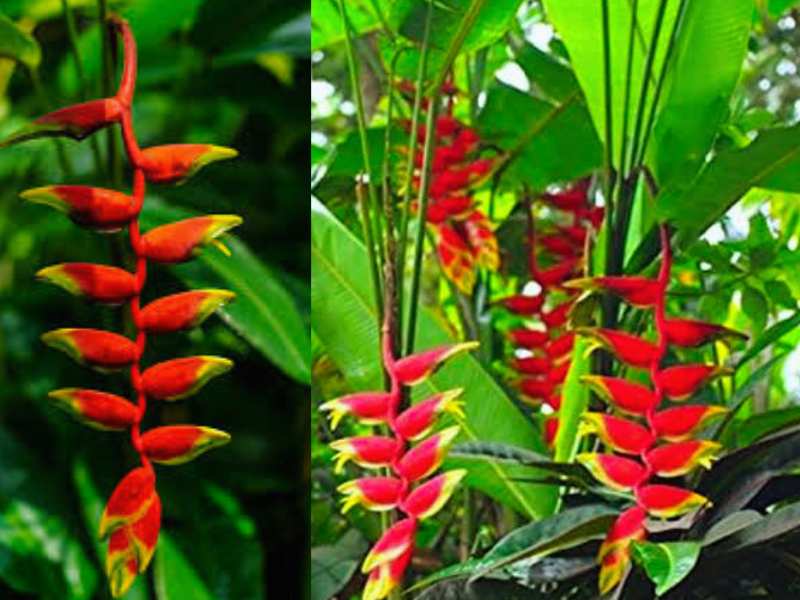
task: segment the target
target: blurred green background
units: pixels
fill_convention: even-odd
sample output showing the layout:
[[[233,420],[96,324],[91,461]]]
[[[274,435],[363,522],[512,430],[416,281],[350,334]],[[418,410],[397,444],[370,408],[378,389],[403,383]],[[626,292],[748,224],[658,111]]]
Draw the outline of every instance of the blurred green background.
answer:
[[[195,354],[215,354],[234,358],[237,367],[190,399],[175,403],[150,403],[145,426],[186,422],[222,428],[234,435],[231,444],[182,467],[158,467],[158,487],[164,507],[162,538],[151,568],[126,597],[141,600],[301,598],[307,587],[308,507],[308,215],[303,195],[308,177],[309,2],[269,0],[112,0],[107,8],[128,18],[139,43],[139,81],[134,110],[135,127],[142,146],[180,142],[209,142],[238,148],[239,159],[210,166],[181,188],[149,187],[143,218],[145,228],[193,213],[237,213],[246,221],[226,243],[234,252],[230,259],[210,247],[201,258],[181,267],[151,267],[144,300],[191,287],[225,287],[238,292],[237,301],[198,330],[150,339],[144,363]],[[109,598],[101,565],[106,550],[94,540],[100,512],[114,485],[135,463],[126,434],[89,430],[48,404],[46,392],[57,387],[82,386],[127,394],[126,376],[98,374],[75,366],[67,357],[44,347],[38,337],[48,330],[66,325],[126,330],[123,310],[89,305],[33,278],[38,268],[66,261],[129,262],[125,234],[103,236],[77,228],[52,209],[23,202],[17,195],[23,189],[57,183],[78,183],[129,189],[130,179],[124,158],[116,171],[114,153],[120,147],[102,131],[84,142],[39,140],[0,150],[0,598],[95,599]],[[45,111],[101,95],[104,75],[99,3],[93,0],[1,0],[0,49],[0,140]],[[41,62],[30,51],[16,62],[4,42],[11,26],[29,32],[41,50]]]

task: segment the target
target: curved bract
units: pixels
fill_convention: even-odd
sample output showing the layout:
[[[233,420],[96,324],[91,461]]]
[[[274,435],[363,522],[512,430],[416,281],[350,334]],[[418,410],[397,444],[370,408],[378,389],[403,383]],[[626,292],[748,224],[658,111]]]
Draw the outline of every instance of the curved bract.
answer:
[[[127,473],[112,492],[99,523],[99,536],[108,539],[106,566],[111,594],[115,598],[125,595],[138,574],[145,571],[155,551],[161,525],[161,501],[156,490],[156,473],[151,463],[180,465],[215,447],[226,443],[231,437],[223,431],[194,425],[172,425],[140,431],[148,399],[175,400],[194,393],[211,378],[228,370],[233,363],[225,358],[200,356],[166,360],[144,370],[140,363],[149,334],[163,334],[195,327],[234,296],[230,291],[213,289],[190,291],[157,299],[142,309],[140,296],[147,282],[147,260],[169,263],[191,260],[205,243],[221,244],[216,238],[242,221],[235,215],[202,216],[158,227],[142,235],[138,218],[144,202],[146,183],[182,183],[208,163],[237,155],[234,150],[206,144],[173,144],[140,150],[131,122],[136,76],[136,44],[127,22],[114,16],[108,22],[124,43],[124,62],[121,83],[114,97],[95,100],[60,109],[39,118],[7,142],[13,143],[37,137],[58,135],[81,139],[107,126],[120,126],[133,175],[132,193],[80,185],[49,185],[22,192],[23,199],[54,207],[79,225],[99,233],[126,228],[136,267],[132,272],[118,267],[91,263],[65,263],[41,269],[36,276],[90,301],[129,307],[135,332],[133,339],[109,331],[81,328],[62,328],[44,334],[41,340],[83,364],[104,371],[128,369],[134,402],[103,391],[68,387],[49,393],[54,403],[91,427],[106,430],[127,430],[141,464]]]
[[[684,402],[715,377],[730,374],[730,370],[711,364],[684,364],[662,365],[670,347],[694,347],[724,337],[740,337],[737,333],[720,326],[687,319],[668,319],[666,315],[666,296],[671,274],[672,257],[666,226],[661,227],[662,262],[657,279],[638,277],[602,277],[580,280],[569,285],[594,292],[610,293],[638,308],[652,312],[657,339],[650,342],[629,333],[612,329],[585,328],[577,330],[598,345],[610,350],[623,365],[649,370],[649,385],[631,382],[622,378],[596,375],[585,376],[582,380],[613,408],[627,415],[622,417],[596,412],[584,414],[583,433],[595,434],[612,453],[578,455],[579,459],[601,483],[614,490],[632,493],[635,504],[621,514],[608,532],[597,557],[600,565],[599,587],[603,595],[618,585],[630,563],[631,542],[646,538],[645,516],[664,518],[677,517],[710,504],[708,499],[688,489],[674,485],[653,482],[654,477],[669,479],[684,476],[698,467],[709,468],[721,449],[719,444],[694,437],[710,419],[725,412],[723,407],[690,404],[661,409],[663,401]]]
[[[463,390],[457,389],[440,392],[401,411],[401,404],[406,388],[426,381],[441,364],[460,353],[475,348],[475,343],[441,346],[397,359],[392,349],[389,326],[385,324],[383,334],[383,364],[390,381],[389,391],[361,392],[329,401],[322,405],[322,410],[327,411],[334,426],[347,414],[363,424],[388,426],[391,436],[369,436],[346,438],[334,441],[331,446],[336,452],[336,470],[340,471],[349,460],[366,469],[388,469],[392,475],[362,477],[342,484],[337,490],[344,495],[342,510],[348,511],[357,506],[373,511],[398,510],[406,516],[386,530],[369,552],[362,565],[362,571],[369,576],[362,595],[363,600],[379,600],[388,596],[400,583],[414,549],[414,536],[420,521],[432,517],[444,506],[467,472],[459,468],[431,477],[439,468],[460,431],[459,426],[451,426],[430,434],[443,414],[463,417],[461,405],[457,399]]]

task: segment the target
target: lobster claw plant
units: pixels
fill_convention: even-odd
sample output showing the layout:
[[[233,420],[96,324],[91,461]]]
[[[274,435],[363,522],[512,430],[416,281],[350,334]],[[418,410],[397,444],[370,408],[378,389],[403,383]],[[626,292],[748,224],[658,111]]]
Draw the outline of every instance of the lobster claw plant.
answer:
[[[638,276],[607,276],[568,282],[571,287],[600,290],[617,296],[630,305],[652,312],[657,340],[653,342],[619,330],[598,328],[580,328],[576,331],[612,353],[624,366],[648,370],[650,386],[617,377],[594,375],[583,376],[583,380],[621,416],[590,411],[583,415],[582,432],[596,434],[610,452],[578,454],[577,458],[599,481],[613,490],[633,493],[634,505],[620,514],[608,532],[597,556],[600,566],[599,587],[602,594],[608,592],[619,583],[630,562],[631,542],[646,539],[646,517],[669,518],[676,517],[710,504],[707,498],[685,487],[659,482],[686,475],[699,466],[709,468],[720,452],[721,444],[697,438],[697,433],[711,419],[725,412],[723,407],[697,404],[681,404],[714,378],[731,373],[728,369],[712,364],[664,364],[671,348],[698,347],[725,336],[739,334],[720,326],[683,318],[669,318],[666,313],[666,298],[672,263],[668,229],[663,224],[660,229],[661,247],[661,265],[656,279]],[[675,402],[678,406],[664,408],[664,401]]]
[[[242,221],[237,215],[213,215],[191,218],[157,227],[146,232],[140,230],[139,215],[145,200],[146,183],[182,183],[208,163],[237,155],[234,150],[205,144],[177,144],[140,148],[133,128],[132,110],[137,70],[136,44],[128,23],[114,16],[109,23],[124,44],[124,61],[120,84],[115,96],[64,108],[38,118],[11,141],[61,135],[81,139],[105,127],[119,125],[133,176],[132,194],[82,185],[52,185],[22,192],[22,198],[59,209],[80,226],[99,232],[111,232],[126,228],[135,263],[133,272],[114,266],[80,262],[55,265],[40,270],[37,276],[91,302],[128,306],[135,335],[134,340],[110,331],[88,328],[63,328],[43,334],[42,340],[83,365],[105,372],[127,369],[134,402],[104,391],[68,387],[50,392],[50,398],[88,425],[103,430],[127,430],[140,464],[121,479],[108,500],[99,525],[99,537],[109,539],[106,566],[112,597],[122,597],[140,574],[146,570],[155,551],[161,524],[161,501],[156,490],[155,464],[178,465],[230,440],[228,433],[207,427],[185,424],[140,430],[149,400],[174,401],[191,395],[213,377],[227,371],[233,363],[223,357],[195,356],[166,360],[145,368],[142,364],[148,335],[169,333],[195,327],[219,307],[233,299],[233,293],[216,289],[194,290],[163,297],[142,306],[148,263],[177,263],[192,259],[207,244],[221,244],[216,238]]]
[[[467,472],[459,468],[431,477],[442,463],[459,432],[459,426],[453,426],[431,433],[441,415],[448,414],[464,418],[458,397],[463,390],[455,389],[438,393],[402,411],[401,405],[406,388],[422,383],[449,358],[476,347],[478,343],[470,342],[438,347],[397,359],[392,349],[390,327],[384,326],[382,341],[383,366],[390,380],[390,390],[355,393],[326,402],[319,408],[330,413],[334,428],[344,415],[351,415],[365,424],[389,426],[390,436],[353,437],[336,440],[331,445],[337,452],[337,469],[350,460],[362,467],[370,469],[390,469],[391,475],[363,477],[342,484],[338,490],[344,495],[343,513],[358,504],[371,511],[389,511],[398,509],[404,516],[388,528],[373,546],[363,561],[362,571],[369,576],[361,597],[365,600],[379,600],[388,596],[400,583],[414,552],[414,538],[420,521],[432,517],[444,506]]]

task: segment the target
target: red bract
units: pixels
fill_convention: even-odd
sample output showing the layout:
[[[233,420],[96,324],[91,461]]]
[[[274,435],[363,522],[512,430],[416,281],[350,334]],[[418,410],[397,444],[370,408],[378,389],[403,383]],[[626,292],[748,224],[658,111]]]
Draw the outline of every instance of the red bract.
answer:
[[[36,274],[37,278],[54,284],[75,295],[82,296],[97,302],[111,304],[122,304],[138,293],[137,284],[135,276],[126,270],[114,267],[90,263],[64,263],[39,270]]]
[[[375,391],[349,395],[324,403],[320,408],[330,413],[334,426],[344,415],[350,415],[366,424],[387,424],[392,436],[377,435],[348,438],[335,441],[330,445],[336,451],[337,473],[349,460],[368,469],[390,468],[391,476],[364,477],[346,482],[337,489],[344,495],[343,511],[359,505],[369,510],[383,511],[398,509],[407,516],[388,528],[364,559],[362,571],[369,574],[362,598],[377,600],[387,597],[399,584],[409,563],[414,546],[414,536],[420,520],[433,516],[448,500],[467,472],[460,470],[449,471],[427,480],[440,466],[459,433],[459,426],[449,427],[429,435],[440,415],[448,413],[458,418],[465,417],[458,399],[463,390],[457,389],[438,393],[400,412],[399,408],[406,388],[425,381],[446,360],[475,347],[475,342],[438,347],[402,358],[396,358],[392,349],[389,320],[383,327],[382,348],[383,366],[389,378],[389,392]],[[416,445],[408,447],[411,440],[417,441]]]
[[[584,454],[577,457],[601,483],[618,491],[633,491],[636,505],[622,513],[608,533],[597,557],[600,566],[599,585],[601,594],[606,594],[619,584],[630,563],[630,542],[645,539],[644,519],[646,515],[662,518],[675,517],[707,505],[710,501],[691,490],[650,482],[653,477],[677,477],[685,475],[700,465],[708,469],[722,447],[718,443],[692,438],[709,419],[724,412],[723,408],[706,406],[686,406],[657,411],[663,400],[685,400],[711,379],[729,371],[716,365],[684,364],[662,367],[670,344],[685,347],[695,347],[724,335],[725,329],[691,320],[666,318],[666,298],[672,260],[667,229],[661,226],[662,260],[658,278],[654,280],[638,277],[611,277],[582,280],[568,284],[583,289],[600,289],[614,293],[633,305],[653,310],[657,340],[653,343],[627,333],[610,329],[579,329],[579,333],[611,351],[623,363],[648,370],[651,387],[616,377],[592,375],[581,379],[615,408],[634,417],[636,421],[599,413],[584,414],[583,433],[593,433],[613,451],[634,456],[627,457],[605,454]]]
[[[510,311],[516,314],[528,316],[538,314],[542,307],[545,299],[543,295],[532,296],[519,294],[496,300],[494,304],[500,304]]]
[[[141,427],[148,399],[175,400],[193,393],[211,377],[231,367],[229,360],[213,357],[193,357],[164,361],[144,370],[140,363],[149,333],[166,333],[195,327],[234,295],[224,290],[189,291],[158,299],[142,309],[140,296],[147,280],[147,259],[168,263],[192,259],[204,244],[213,243],[227,251],[215,238],[242,221],[234,215],[199,216],[158,227],[142,235],[138,218],[144,202],[147,182],[181,183],[209,162],[235,156],[236,151],[207,144],[172,144],[141,150],[132,126],[132,109],[137,71],[136,44],[127,22],[113,16],[108,22],[125,46],[122,74],[116,95],[60,109],[36,119],[30,126],[11,138],[10,143],[53,134],[80,139],[106,126],[119,124],[133,176],[131,193],[79,185],[51,185],[28,190],[20,195],[31,202],[49,205],[65,213],[73,222],[96,232],[110,232],[126,228],[135,266],[133,273],[114,266],[85,263],[65,263],[40,270],[38,277],[94,302],[128,305],[134,331],[133,340],[110,331],[67,327],[43,334],[42,340],[83,364],[105,371],[127,368],[135,402],[98,390],[67,388],[50,392],[51,399],[90,427],[111,430],[130,430],[131,443],[141,464],[128,473],[111,493],[100,523],[100,537],[109,537],[106,567],[112,597],[124,596],[138,575],[146,570],[155,550],[161,525],[161,501],[155,489],[155,473],[152,463],[179,464],[229,440],[228,433],[195,425],[158,426],[142,434]]]
[[[138,207],[131,196],[118,191],[86,186],[66,185],[53,185],[27,190],[21,193],[21,197],[31,202],[48,205],[67,214],[76,224],[102,232],[110,232],[117,231],[125,226],[138,215]]]

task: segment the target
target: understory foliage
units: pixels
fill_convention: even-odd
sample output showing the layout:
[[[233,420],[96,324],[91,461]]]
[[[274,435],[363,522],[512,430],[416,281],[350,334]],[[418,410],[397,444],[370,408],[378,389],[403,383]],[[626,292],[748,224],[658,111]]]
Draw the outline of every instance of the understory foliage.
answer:
[[[800,183],[796,55],[787,49],[797,37],[798,9],[793,2],[658,0],[571,0],[348,3],[340,0],[312,7],[312,327],[315,339],[312,433],[312,598],[336,598],[552,598],[693,599],[781,597],[798,592],[791,564],[798,559],[800,411],[795,405],[800,284],[796,271]],[[396,367],[469,344],[476,348],[408,386]],[[443,473],[413,487],[405,462],[423,448],[431,453],[420,480],[441,466]],[[407,450],[407,422],[419,411],[423,440]],[[364,478],[351,463],[384,472]],[[344,511],[337,511],[337,490],[345,495]]]

